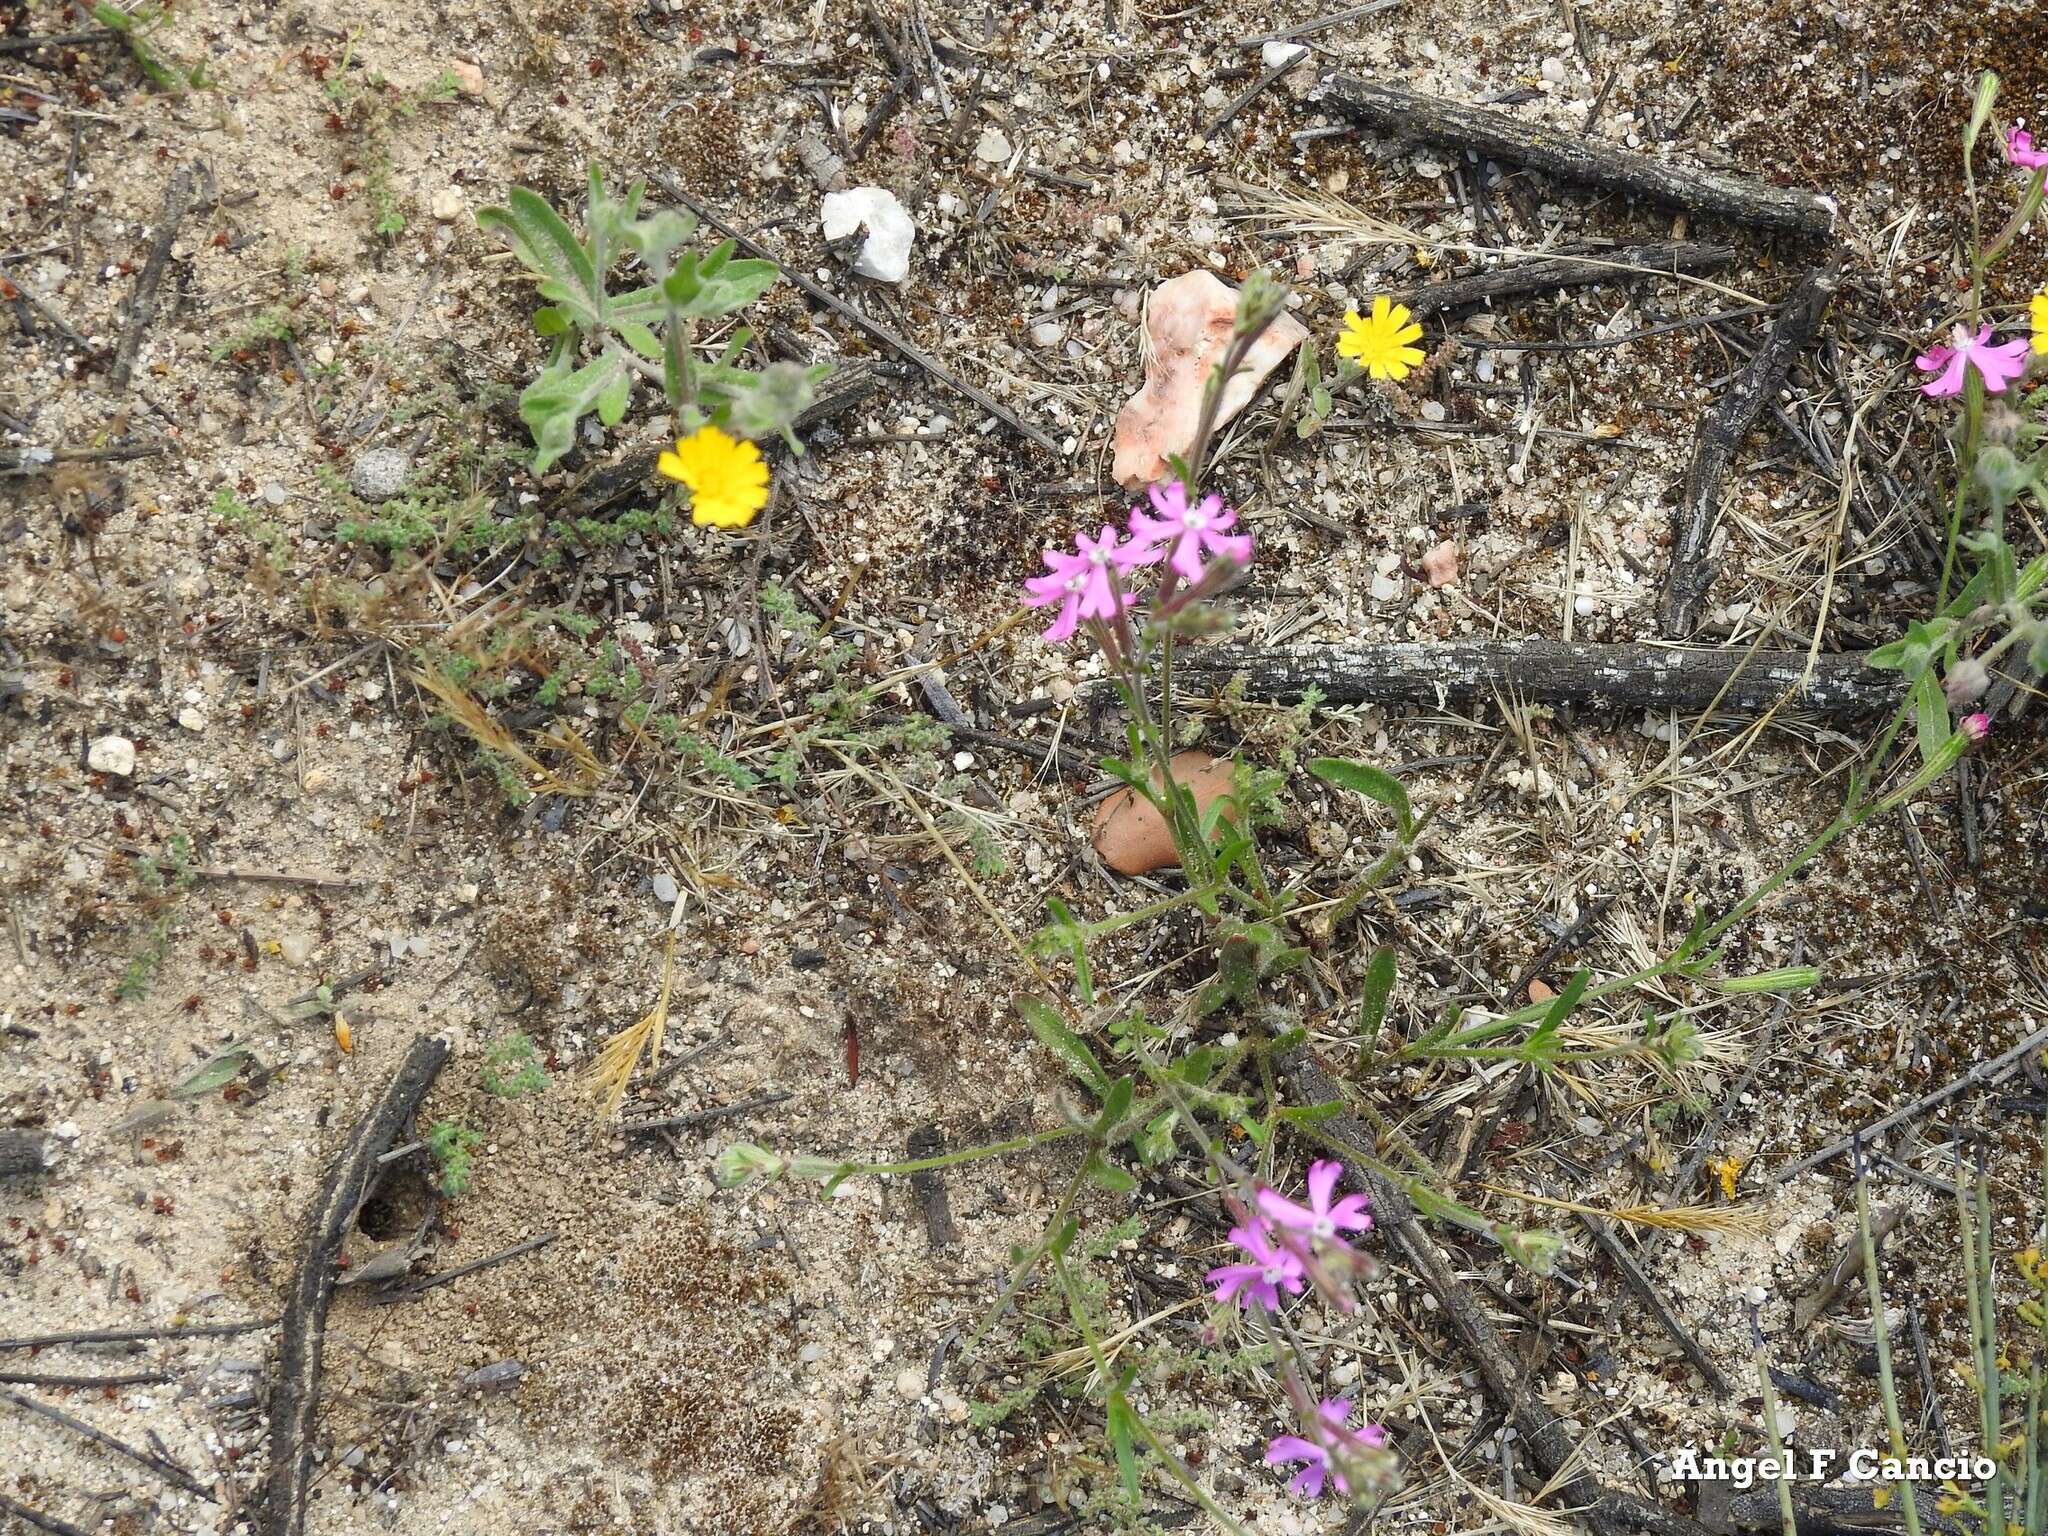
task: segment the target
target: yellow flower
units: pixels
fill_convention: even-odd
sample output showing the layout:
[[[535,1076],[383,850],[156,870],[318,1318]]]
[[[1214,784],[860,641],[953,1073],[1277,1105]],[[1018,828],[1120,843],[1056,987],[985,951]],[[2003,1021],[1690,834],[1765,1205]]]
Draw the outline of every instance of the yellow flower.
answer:
[[[2030,301],[2031,339],[2032,351],[2038,355],[2048,355],[2048,288],[2032,296]]]
[[[1424,360],[1424,352],[1411,344],[1423,336],[1422,326],[1411,322],[1411,312],[1406,306],[1393,304],[1383,295],[1375,298],[1369,319],[1348,311],[1336,348],[1340,356],[1357,362],[1372,378],[1399,381]]]
[[[710,423],[675,444],[674,451],[663,451],[657,463],[658,472],[685,485],[691,494],[693,520],[696,524],[736,529],[749,525],[768,501],[769,470],[756,444],[734,438]]]

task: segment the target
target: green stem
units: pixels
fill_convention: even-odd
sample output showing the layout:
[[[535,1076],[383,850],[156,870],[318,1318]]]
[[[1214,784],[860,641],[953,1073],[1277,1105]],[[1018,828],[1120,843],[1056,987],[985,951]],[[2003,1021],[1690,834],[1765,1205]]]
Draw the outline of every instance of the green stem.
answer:
[[[962,1350],[962,1359],[973,1356],[982,1340],[1005,1313],[1014,1297],[1051,1245],[1066,1221],[1068,1213],[1082,1186],[1086,1165],[1086,1162],[1072,1175],[1040,1237],[1014,1268],[995,1302]]]
[[[863,1164],[845,1163],[831,1165],[827,1176],[834,1180],[860,1175],[901,1175],[941,1169],[1011,1152],[1026,1150],[1085,1133],[1085,1128],[1061,1126],[995,1143],[919,1159],[888,1163]]]
[[[1973,368],[1966,368],[1964,398],[1965,415],[1963,436],[1958,455],[1956,490],[1951,505],[1936,610],[1943,609],[1948,601],[1968,492],[1974,476],[1974,467],[1981,440],[1984,399],[1983,379]],[[1981,268],[1977,268],[1973,277],[1970,323],[1974,324],[1978,301],[1976,285],[1981,282]]]
[[[1165,1444],[1141,1415],[1132,1409],[1130,1416],[1133,1426],[1174,1478],[1218,1525],[1235,1536],[1246,1536],[1243,1528],[1221,1508],[1172,1449]]]
[[[1053,1250],[1053,1268],[1067,1302],[1069,1314],[1081,1336],[1107,1397],[1115,1404],[1168,1470],[1219,1524],[1240,1536],[1244,1536],[1241,1527],[1219,1508],[1174,1452],[1160,1438],[1114,1384],[1109,1364],[1095,1335],[1061,1253]]]
[[[1753,1361],[1762,1399],[1762,1413],[1766,1439],[1772,1458],[1781,1468],[1780,1475],[1775,1479],[1783,1536],[1798,1536],[1798,1527],[1793,1503],[1789,1470],[1784,1467],[1784,1446],[1777,1422],[1777,1402],[1761,1333],[1756,1331],[1753,1319]]]
[[[1870,1212],[1867,1179],[1861,1170],[1860,1155],[1856,1190],[1859,1230],[1864,1253],[1865,1276],[1871,1308],[1881,1395],[1893,1456],[1905,1461],[1907,1449],[1898,1403],[1882,1284]],[[1915,1484],[1909,1478],[1903,1485],[1902,1510],[1908,1536],[1919,1536],[1920,1531]]]

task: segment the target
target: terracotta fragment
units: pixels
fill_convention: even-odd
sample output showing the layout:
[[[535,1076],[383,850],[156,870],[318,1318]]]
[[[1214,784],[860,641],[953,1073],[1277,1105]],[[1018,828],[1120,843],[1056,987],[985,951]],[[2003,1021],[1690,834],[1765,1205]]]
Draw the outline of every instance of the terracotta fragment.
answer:
[[[1168,454],[1183,454],[1193,445],[1206,378],[1230,345],[1238,293],[1205,270],[1195,270],[1161,284],[1151,295],[1146,324],[1152,352],[1145,385],[1120,412],[1115,431],[1114,477],[1127,488],[1136,489],[1166,477]],[[1267,376],[1307,338],[1302,323],[1283,312],[1266,329],[1224,391],[1217,419],[1218,428],[1245,406]]]
[[[1108,866],[1122,875],[1136,875],[1179,866],[1180,859],[1169,828],[1156,809],[1126,787],[1102,802],[1093,821],[1092,836],[1093,845]],[[1231,791],[1234,777],[1234,762],[1195,750],[1177,754],[1171,759],[1175,780],[1188,788],[1203,813],[1218,799]]]
[[[1456,541],[1446,539],[1426,552],[1421,558],[1421,568],[1431,587],[1435,589],[1458,581],[1460,567],[1460,550]]]

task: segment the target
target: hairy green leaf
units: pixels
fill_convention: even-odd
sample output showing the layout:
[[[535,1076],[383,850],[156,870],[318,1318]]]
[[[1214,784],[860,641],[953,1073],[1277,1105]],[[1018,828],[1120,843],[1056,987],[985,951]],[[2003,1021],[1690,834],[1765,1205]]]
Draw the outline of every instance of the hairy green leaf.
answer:
[[[591,253],[547,202],[528,188],[516,187],[509,192],[506,206],[485,207],[476,215],[481,228],[504,235],[524,266],[541,277],[541,293],[562,307],[586,330],[594,329],[603,317],[605,304],[602,276]]]
[[[630,393],[631,374],[622,354],[611,350],[579,368],[564,351],[536,378],[520,396],[520,413],[533,435],[537,450],[534,473],[543,473],[573,446],[577,421],[594,409],[605,424],[614,426],[623,418]]]
[[[1087,1043],[1070,1029],[1051,1006],[1039,998],[1020,995],[1014,1003],[1038,1039],[1061,1063],[1069,1072],[1088,1086],[1099,1096],[1107,1095],[1110,1087],[1109,1078]]]
[[[1414,818],[1408,794],[1397,778],[1378,768],[1348,759],[1322,757],[1309,760],[1307,766],[1311,773],[1329,783],[1362,795],[1383,805],[1393,812],[1403,838],[1413,834]]]

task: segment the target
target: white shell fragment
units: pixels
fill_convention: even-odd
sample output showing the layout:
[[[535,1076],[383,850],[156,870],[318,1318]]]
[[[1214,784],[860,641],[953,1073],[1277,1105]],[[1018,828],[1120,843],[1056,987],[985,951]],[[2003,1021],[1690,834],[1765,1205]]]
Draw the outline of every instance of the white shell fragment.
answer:
[[[836,241],[848,237],[865,224],[868,234],[853,268],[855,273],[884,282],[899,283],[906,277],[916,228],[907,211],[893,193],[879,187],[858,187],[824,196],[822,203],[821,226],[826,239]]]

